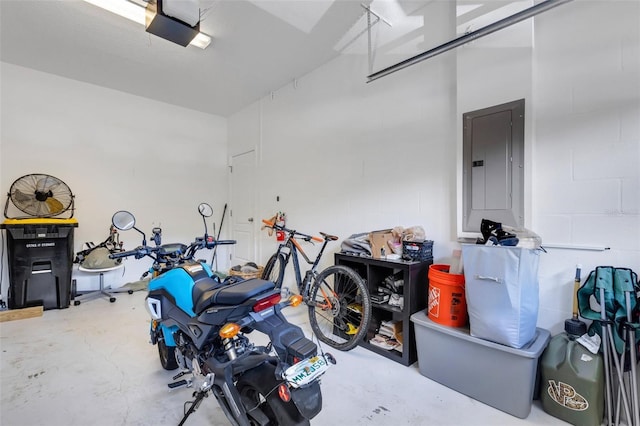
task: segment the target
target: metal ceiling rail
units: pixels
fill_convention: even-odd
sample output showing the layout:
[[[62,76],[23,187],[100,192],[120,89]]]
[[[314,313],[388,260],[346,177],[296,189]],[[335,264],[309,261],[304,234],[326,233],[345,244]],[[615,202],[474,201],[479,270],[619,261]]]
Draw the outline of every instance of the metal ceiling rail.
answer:
[[[385,76],[445,52],[512,25],[573,0],[547,0],[545,1],[477,30],[466,34],[436,47],[393,65],[371,74],[367,76],[367,82],[371,82]]]

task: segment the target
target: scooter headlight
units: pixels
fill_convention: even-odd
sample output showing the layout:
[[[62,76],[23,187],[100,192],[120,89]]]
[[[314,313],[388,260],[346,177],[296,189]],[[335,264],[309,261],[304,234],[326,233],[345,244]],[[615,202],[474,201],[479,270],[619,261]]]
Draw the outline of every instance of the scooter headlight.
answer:
[[[147,302],[145,306],[149,314],[153,320],[160,320],[162,319],[162,315],[161,304],[160,300],[148,297],[146,300]]]

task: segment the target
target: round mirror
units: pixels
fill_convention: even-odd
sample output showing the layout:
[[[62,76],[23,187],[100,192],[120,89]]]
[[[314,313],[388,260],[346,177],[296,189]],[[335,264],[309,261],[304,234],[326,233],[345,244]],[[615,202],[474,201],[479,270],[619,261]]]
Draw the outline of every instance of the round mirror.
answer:
[[[132,229],[135,225],[135,218],[133,214],[127,211],[117,211],[112,217],[112,223],[117,229],[122,230],[127,230]]]
[[[213,210],[211,206],[207,203],[202,203],[198,206],[198,210],[201,215],[205,217],[209,217],[213,215]]]

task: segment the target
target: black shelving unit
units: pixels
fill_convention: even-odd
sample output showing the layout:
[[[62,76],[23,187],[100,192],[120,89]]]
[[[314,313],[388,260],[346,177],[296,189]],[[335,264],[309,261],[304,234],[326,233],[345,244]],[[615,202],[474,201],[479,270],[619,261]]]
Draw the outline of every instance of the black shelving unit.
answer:
[[[344,265],[353,269],[364,278],[371,293],[375,293],[386,277],[393,275],[404,280],[403,291],[404,304],[402,308],[381,304],[372,303],[372,317],[370,326],[367,333],[360,346],[379,354],[404,365],[410,365],[417,361],[414,326],[410,319],[412,314],[426,308],[428,295],[428,268],[432,263],[432,259],[420,261],[387,260],[336,253],[334,260],[336,265]],[[390,320],[402,322],[403,338],[402,351],[394,350],[386,350],[369,343],[370,339],[374,337],[382,321]]]

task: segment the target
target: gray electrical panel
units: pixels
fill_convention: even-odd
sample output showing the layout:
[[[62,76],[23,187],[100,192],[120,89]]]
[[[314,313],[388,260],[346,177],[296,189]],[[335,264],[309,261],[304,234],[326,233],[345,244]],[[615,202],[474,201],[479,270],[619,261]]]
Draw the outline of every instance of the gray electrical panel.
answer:
[[[524,227],[524,99],[463,114],[463,232],[479,232],[481,219],[487,219],[516,227]]]

